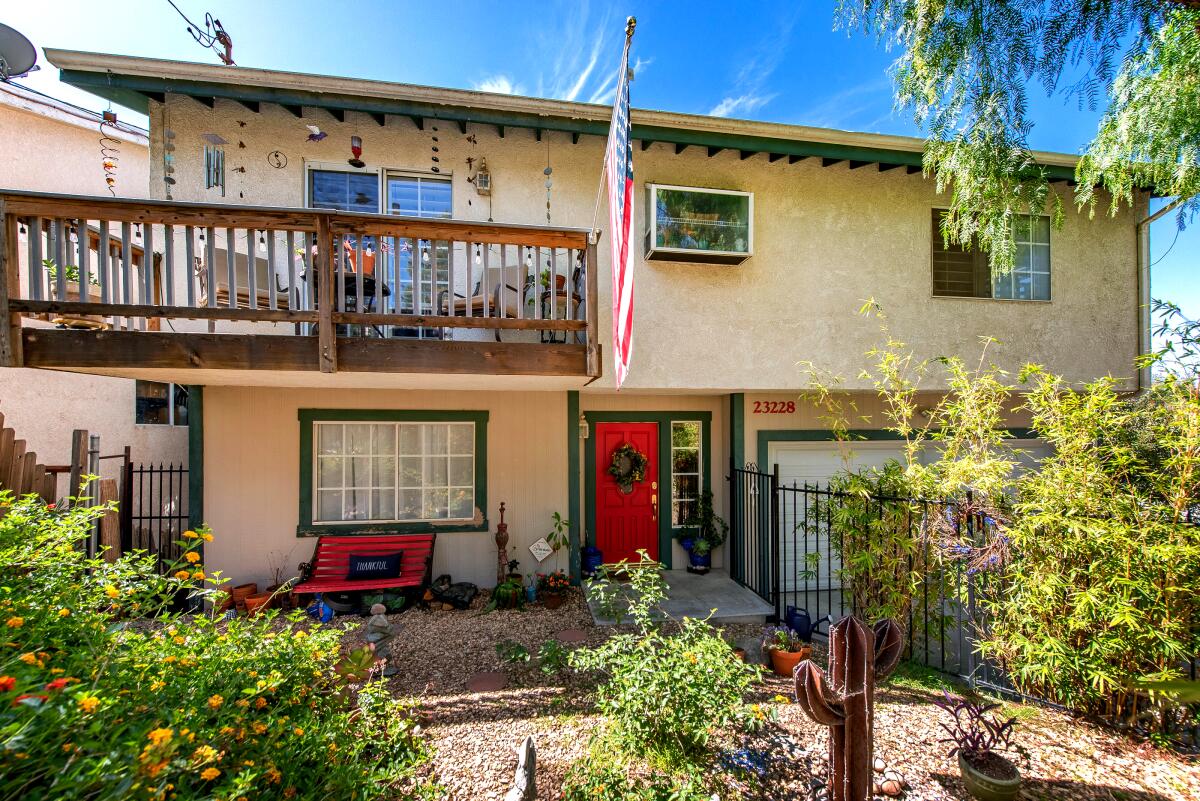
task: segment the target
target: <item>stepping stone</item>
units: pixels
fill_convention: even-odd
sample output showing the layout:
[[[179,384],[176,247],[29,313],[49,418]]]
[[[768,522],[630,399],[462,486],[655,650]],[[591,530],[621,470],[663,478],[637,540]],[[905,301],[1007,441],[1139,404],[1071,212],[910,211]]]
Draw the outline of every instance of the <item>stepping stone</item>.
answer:
[[[504,689],[507,685],[508,680],[506,674],[502,672],[481,672],[471,677],[467,682],[467,687],[469,691],[473,693],[494,692]]]
[[[560,642],[566,644],[584,643],[587,639],[587,634],[583,630],[571,628],[562,630],[555,634],[555,638]]]

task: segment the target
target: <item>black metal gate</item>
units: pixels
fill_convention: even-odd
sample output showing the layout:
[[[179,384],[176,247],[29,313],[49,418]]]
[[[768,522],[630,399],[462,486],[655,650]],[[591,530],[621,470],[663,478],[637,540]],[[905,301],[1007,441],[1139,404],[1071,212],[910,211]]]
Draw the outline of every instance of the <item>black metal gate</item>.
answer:
[[[189,524],[188,468],[183,465],[167,464],[138,464],[126,463],[122,484],[122,496],[120,506],[122,554],[135,550],[144,550],[155,556],[160,568],[177,560],[183,552],[178,543]]]

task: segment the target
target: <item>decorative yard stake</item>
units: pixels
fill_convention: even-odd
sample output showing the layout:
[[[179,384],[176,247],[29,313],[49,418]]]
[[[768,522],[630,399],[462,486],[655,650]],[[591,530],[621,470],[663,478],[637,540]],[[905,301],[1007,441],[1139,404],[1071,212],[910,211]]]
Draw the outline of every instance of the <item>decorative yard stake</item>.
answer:
[[[505,581],[508,570],[508,556],[506,547],[509,540],[508,527],[504,520],[506,505],[503,501],[499,507],[500,516],[500,520],[496,528],[495,539],[498,551],[498,565],[497,584],[499,585]]]
[[[900,659],[903,642],[900,626],[890,620],[879,621],[872,629],[853,615],[833,625],[829,633],[829,676],[809,660],[799,663],[794,672],[797,701],[806,714],[819,724],[830,727],[828,801],[869,801],[873,794],[873,707],[875,682],[891,673]]]

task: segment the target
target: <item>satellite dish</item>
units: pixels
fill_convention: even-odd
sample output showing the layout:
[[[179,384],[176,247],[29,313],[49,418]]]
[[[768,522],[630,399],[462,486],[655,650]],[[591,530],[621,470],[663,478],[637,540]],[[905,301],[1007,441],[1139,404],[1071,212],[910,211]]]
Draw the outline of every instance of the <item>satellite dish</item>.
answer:
[[[6,80],[23,76],[36,69],[37,53],[36,49],[26,37],[11,27],[0,23],[0,80]]]

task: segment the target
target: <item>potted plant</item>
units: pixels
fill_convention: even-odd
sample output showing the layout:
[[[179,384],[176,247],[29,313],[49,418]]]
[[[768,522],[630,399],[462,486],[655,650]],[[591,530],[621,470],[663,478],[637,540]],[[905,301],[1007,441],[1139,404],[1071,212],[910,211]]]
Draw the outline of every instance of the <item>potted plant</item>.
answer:
[[[488,610],[501,609],[511,609],[523,606],[525,599],[525,589],[519,573],[516,578],[509,578],[497,585],[492,594],[491,600],[488,606]]]
[[[978,703],[944,693],[944,699],[933,701],[953,719],[939,724],[950,736],[942,741],[955,744],[949,753],[951,757],[957,756],[961,776],[970,794],[981,801],[1010,801],[1018,796],[1021,784],[1020,772],[1014,763],[996,751],[1004,750],[1024,754],[1023,749],[1012,743],[1011,738],[1017,718],[1002,719],[993,712],[1001,706],[996,703]]]
[[[689,572],[704,574],[711,568],[711,555],[713,550],[725,542],[728,534],[728,524],[713,510],[713,493],[706,489],[702,493],[695,509],[683,523],[684,532],[679,536],[680,545],[689,553]]]
[[[52,299],[67,302],[76,302],[80,300],[80,270],[77,265],[67,264],[63,270],[64,290],[60,297],[58,281],[58,266],[53,259],[43,259],[43,266],[46,271]],[[82,326],[91,328],[106,327],[105,318],[92,315],[58,314],[51,321],[57,324],[72,327]],[[86,302],[98,303],[102,301],[98,279],[95,274],[89,274]]]
[[[552,515],[552,530],[546,535],[545,539],[554,552],[554,563],[557,571],[559,564],[559,553],[569,542],[569,530],[571,522],[556,511]]]
[[[795,632],[786,626],[768,626],[764,631],[762,646],[768,656],[774,672],[780,676],[791,677],[797,664],[801,661],[810,657],[812,653],[812,647]]]
[[[561,605],[569,588],[569,579],[563,571],[557,570],[551,573],[537,575],[537,593],[541,597],[543,605],[549,609],[556,609]]]
[[[515,580],[518,584],[522,583],[522,579],[523,577],[519,569],[520,561],[515,559],[507,561],[507,578],[510,580]]]

